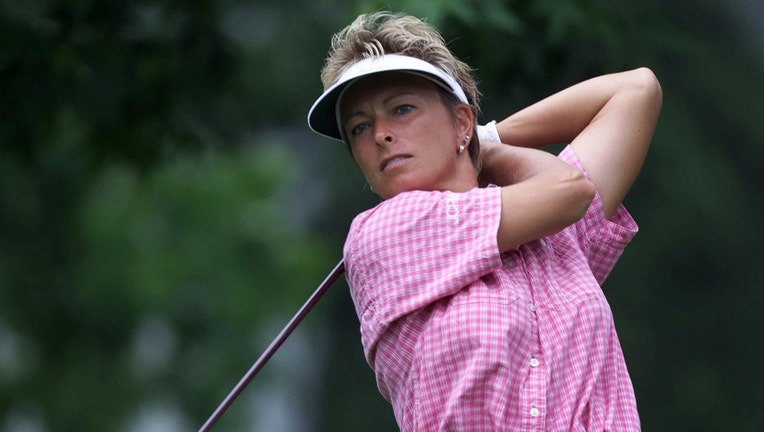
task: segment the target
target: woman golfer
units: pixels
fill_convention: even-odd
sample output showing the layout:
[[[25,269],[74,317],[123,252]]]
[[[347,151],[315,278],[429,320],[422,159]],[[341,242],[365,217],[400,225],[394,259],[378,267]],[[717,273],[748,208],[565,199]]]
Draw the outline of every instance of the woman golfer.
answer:
[[[638,431],[640,426],[634,393],[609,307],[600,287],[638,227],[621,204],[643,164],[660,110],[663,93],[652,71],[644,68],[597,77],[565,89],[497,123],[476,126],[479,94],[468,66],[454,57],[437,31],[416,18],[384,12],[361,16],[335,36],[321,76],[325,89],[310,111],[309,124],[316,132],[344,142],[372,188],[384,201],[354,218],[343,250],[348,280],[360,323],[363,350],[383,396],[390,402],[402,431]],[[570,143],[557,157],[536,148],[555,143]]]

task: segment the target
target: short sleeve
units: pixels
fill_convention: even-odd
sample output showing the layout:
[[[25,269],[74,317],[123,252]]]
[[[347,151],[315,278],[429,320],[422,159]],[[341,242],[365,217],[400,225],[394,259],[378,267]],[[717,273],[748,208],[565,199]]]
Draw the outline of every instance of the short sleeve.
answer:
[[[638,226],[634,220],[623,205],[619,205],[614,215],[609,219],[605,219],[604,205],[598,192],[594,198],[584,217],[571,227],[575,232],[579,245],[585,254],[592,272],[599,283],[602,284],[610,273],[626,247],[638,231]],[[559,158],[580,169],[586,177],[590,178],[588,172],[576,155],[571,146],[566,146],[560,154]]]
[[[361,335],[367,358],[381,335],[393,321],[448,296],[453,295],[476,280],[500,267],[501,260],[496,239],[501,212],[501,193],[497,186],[461,193],[434,191],[413,191],[400,194],[363,213],[354,219],[344,247],[346,274],[355,306],[361,323]]]

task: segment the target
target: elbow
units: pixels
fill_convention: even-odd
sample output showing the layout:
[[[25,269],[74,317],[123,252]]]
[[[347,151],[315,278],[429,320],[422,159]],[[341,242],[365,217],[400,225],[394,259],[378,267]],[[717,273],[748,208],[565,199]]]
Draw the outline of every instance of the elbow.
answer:
[[[648,104],[655,111],[656,117],[661,108],[663,99],[662,88],[658,79],[654,72],[650,68],[642,67],[631,71],[632,81],[632,86],[642,94]]]
[[[574,168],[567,178],[564,182],[565,194],[567,198],[566,213],[566,225],[577,222],[585,215],[596,194],[596,187],[589,179],[584,176],[582,172]]]
[[[597,192],[594,183],[582,175],[582,181],[580,186],[579,197],[579,203],[580,207],[579,209],[579,213],[576,220],[583,218],[592,202]]]

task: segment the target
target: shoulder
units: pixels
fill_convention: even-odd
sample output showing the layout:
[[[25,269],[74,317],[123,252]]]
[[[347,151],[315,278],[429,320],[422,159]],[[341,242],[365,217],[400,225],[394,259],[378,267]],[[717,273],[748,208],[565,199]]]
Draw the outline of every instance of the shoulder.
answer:
[[[426,249],[436,250],[471,243],[495,243],[501,212],[501,189],[497,187],[477,188],[461,193],[446,191],[413,191],[400,194],[358,215],[352,222],[344,247],[346,259],[350,262],[364,257],[375,260],[381,257],[415,251],[422,252]]]
[[[442,192],[434,191],[412,191],[399,194],[394,197],[380,203],[374,207],[359,214],[352,221],[350,232],[351,234],[356,233],[368,225],[384,225],[395,224],[396,221],[407,218],[412,213],[420,213],[425,212],[438,201]]]
[[[487,188],[475,188],[469,191],[460,193],[448,191],[410,191],[399,194],[362,213],[355,217],[352,223],[349,235],[356,235],[363,231],[391,230],[396,231],[425,228],[429,226],[448,226],[457,227],[462,226],[467,221],[467,217],[475,213],[495,212],[500,210],[500,188],[494,187]]]

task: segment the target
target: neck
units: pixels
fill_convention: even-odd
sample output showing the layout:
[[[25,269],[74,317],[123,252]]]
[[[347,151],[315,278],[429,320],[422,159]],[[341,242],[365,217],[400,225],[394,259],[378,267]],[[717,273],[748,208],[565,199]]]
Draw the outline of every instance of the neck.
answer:
[[[450,190],[454,192],[465,192],[479,186],[477,173],[468,155],[465,154],[464,157],[460,159],[455,171],[445,190]]]

